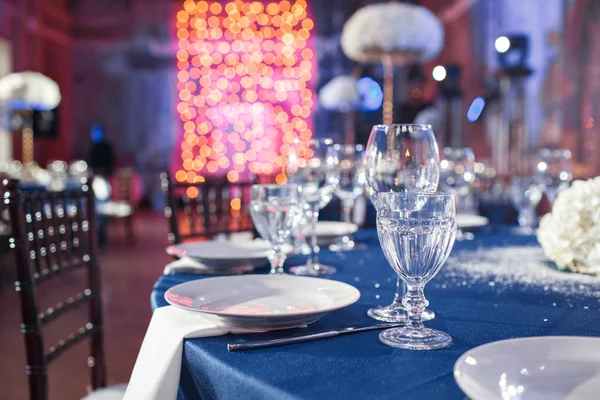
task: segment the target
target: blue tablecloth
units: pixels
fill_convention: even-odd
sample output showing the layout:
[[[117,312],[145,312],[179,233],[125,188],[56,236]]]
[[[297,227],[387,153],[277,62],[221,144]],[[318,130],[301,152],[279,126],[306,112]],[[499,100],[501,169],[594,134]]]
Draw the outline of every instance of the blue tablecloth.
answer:
[[[530,285],[526,287],[517,284],[502,288],[483,282],[465,286],[442,283],[453,279],[442,270],[426,288],[425,293],[437,317],[425,325],[450,333],[454,343],[448,348],[431,351],[409,351],[388,347],[378,340],[379,331],[363,332],[315,342],[229,354],[225,344],[234,341],[283,336],[281,332],[185,340],[179,399],[331,399],[465,399],[453,378],[453,365],[462,353],[478,345],[507,338],[548,335],[572,335],[595,336],[600,334],[600,315],[597,298],[578,296],[571,298]],[[339,272],[331,278],[352,284],[361,291],[361,298],[356,304],[328,315],[302,332],[375,323],[366,314],[367,308],[389,303],[393,297],[395,276],[381,252],[374,229],[357,233],[357,238],[369,244],[368,250],[340,255],[327,251],[321,252],[322,261],[339,267]],[[497,246],[536,246],[535,237],[510,235],[506,229],[493,233],[479,233],[473,241],[457,242],[453,251],[457,252]],[[200,277],[189,275],[172,275],[159,278],[151,297],[152,308],[165,306],[164,293],[171,286]]]

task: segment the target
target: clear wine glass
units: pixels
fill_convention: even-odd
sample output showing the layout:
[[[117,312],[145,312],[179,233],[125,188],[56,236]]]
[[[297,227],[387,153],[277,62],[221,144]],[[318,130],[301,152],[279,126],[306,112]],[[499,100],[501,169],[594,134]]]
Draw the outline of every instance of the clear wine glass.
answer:
[[[436,140],[430,125],[412,124],[393,124],[391,125],[376,125],[372,129],[366,149],[365,162],[367,181],[367,193],[376,207],[376,194],[390,192],[421,193],[433,193],[437,191],[440,173],[439,164],[439,154]],[[368,315],[377,320],[389,322],[401,322],[406,321],[407,316],[405,308],[401,301],[406,291],[406,287],[402,280],[398,279],[394,300],[390,305],[368,309]],[[426,321],[435,317],[431,310],[425,310],[423,317]]]
[[[543,186],[548,199],[552,204],[557,196],[559,191],[569,186],[573,178],[571,170],[571,152],[566,149],[541,149],[539,153],[539,161],[537,165],[537,174],[540,182]]]
[[[286,171],[288,182],[296,184],[302,188],[302,198],[312,212],[311,229],[310,255],[306,264],[290,268],[290,272],[297,275],[307,275],[316,276],[332,274],[336,272],[335,267],[322,264],[318,260],[319,248],[317,244],[316,229],[320,209],[326,206],[332,199],[339,182],[338,156],[331,139],[315,139],[306,143],[296,142],[290,151]]]
[[[475,180],[475,173],[474,169],[475,159],[474,154],[472,149],[467,147],[463,148],[449,148],[447,147],[443,149],[443,160],[440,161],[440,174],[441,172],[440,183],[441,188],[444,192],[456,194],[457,207],[459,211],[467,213],[472,213],[473,209],[472,205],[469,205],[467,200],[472,191],[472,186]]]
[[[543,192],[543,187],[536,177],[513,177],[510,190],[511,200],[518,213],[518,220],[520,229],[515,233],[532,234],[537,223],[536,208],[542,198]]]
[[[284,274],[283,266],[286,256],[283,247],[299,217],[302,211],[302,202],[300,196],[300,190],[297,185],[289,184],[287,185],[254,185],[252,188],[252,195],[250,207],[252,219],[255,226],[261,237],[271,243],[272,247],[272,253],[268,256],[271,266],[270,274]]]
[[[302,211],[300,216],[299,216],[297,224],[294,225],[291,235],[289,239],[290,243],[293,247],[293,253],[296,255],[306,255],[310,254],[310,247],[308,244],[307,237],[310,236],[310,222],[312,219],[312,212],[307,205],[303,203]]]
[[[361,145],[334,145],[335,148],[338,153],[339,161],[340,178],[338,186],[335,193],[342,203],[343,216],[342,220],[347,223],[352,223],[352,214],[356,199],[365,194],[365,188],[366,180],[364,162],[364,147]],[[365,244],[355,242],[351,233],[342,237],[329,247],[331,251],[344,251],[361,250],[366,248]]]
[[[424,287],[438,272],[448,257],[454,244],[456,229],[456,213],[454,195],[445,193],[436,194],[426,193],[379,193],[376,200],[377,218],[377,230],[380,243],[386,258],[394,270],[407,285],[407,291],[402,301],[407,310],[408,316],[406,326],[386,330],[380,333],[379,338],[384,344],[394,347],[415,350],[425,350],[446,347],[453,341],[447,333],[424,327],[422,315],[428,303],[424,296]]]

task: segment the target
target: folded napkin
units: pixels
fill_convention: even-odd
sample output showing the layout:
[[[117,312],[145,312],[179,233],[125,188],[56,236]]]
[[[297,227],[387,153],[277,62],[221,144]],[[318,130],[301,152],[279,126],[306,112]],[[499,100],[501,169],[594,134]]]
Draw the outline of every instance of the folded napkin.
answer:
[[[171,306],[167,306],[155,310],[141,347],[128,385],[124,400],[175,400],[177,396],[182,361],[183,339],[219,336],[229,333],[241,333],[262,332],[266,330],[241,329],[228,326],[216,317],[196,312],[188,311]]]

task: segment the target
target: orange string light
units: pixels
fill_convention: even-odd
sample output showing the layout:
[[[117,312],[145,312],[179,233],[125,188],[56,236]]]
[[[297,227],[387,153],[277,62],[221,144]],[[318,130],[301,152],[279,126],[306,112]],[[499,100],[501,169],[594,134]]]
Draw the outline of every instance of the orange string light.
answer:
[[[312,137],[309,121],[313,104],[313,92],[310,88],[314,53],[307,45],[314,23],[307,17],[305,0],[259,1],[234,0],[227,2],[186,0],[176,15],[178,46],[177,54],[179,102],[176,107],[183,123],[184,139],[181,144],[181,166],[175,174],[176,181],[203,182],[206,174],[225,173],[230,182],[237,182],[245,171],[267,174],[277,173],[275,181],[280,184],[288,181],[281,167],[286,164],[289,145],[298,139],[306,141]],[[198,195],[197,190],[188,190],[187,195],[192,198]]]

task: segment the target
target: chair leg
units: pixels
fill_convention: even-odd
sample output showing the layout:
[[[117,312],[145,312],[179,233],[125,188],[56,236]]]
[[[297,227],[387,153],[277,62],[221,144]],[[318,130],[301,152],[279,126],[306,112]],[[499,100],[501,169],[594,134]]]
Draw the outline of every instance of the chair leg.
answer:
[[[97,237],[98,243],[98,247],[102,249],[106,247],[108,240],[108,226],[109,222],[107,217],[102,216],[98,218]]]
[[[125,226],[128,237],[128,241],[130,242],[134,242],[135,240],[134,234],[133,219],[133,215],[132,215],[125,218]]]

